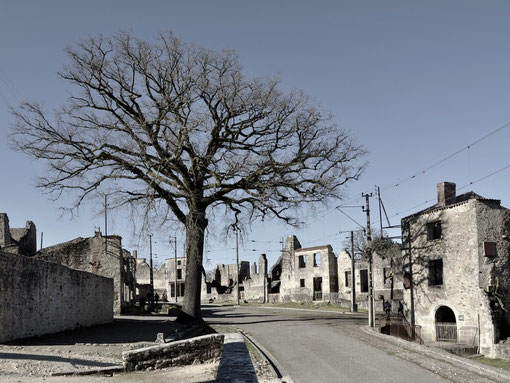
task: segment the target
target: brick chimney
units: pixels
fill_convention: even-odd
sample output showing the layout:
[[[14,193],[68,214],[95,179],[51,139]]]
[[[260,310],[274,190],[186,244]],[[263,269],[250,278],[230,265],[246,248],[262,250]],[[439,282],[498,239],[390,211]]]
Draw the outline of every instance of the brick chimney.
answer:
[[[446,206],[455,202],[456,198],[456,184],[451,182],[442,182],[437,184],[437,190],[438,206]]]

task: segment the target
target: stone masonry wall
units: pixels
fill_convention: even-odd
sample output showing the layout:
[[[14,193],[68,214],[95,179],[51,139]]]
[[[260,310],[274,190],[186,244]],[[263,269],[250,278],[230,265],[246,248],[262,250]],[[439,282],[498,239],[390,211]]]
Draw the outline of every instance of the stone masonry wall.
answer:
[[[492,322],[480,324],[488,328],[485,334],[481,332],[480,345],[484,354],[491,354],[490,348],[501,340],[507,337],[510,326],[509,317],[506,311],[510,306],[510,256],[509,252],[510,216],[510,210],[502,207],[496,201],[476,201],[476,207],[478,242],[479,289],[486,295],[484,301],[490,304],[489,295],[492,295],[493,305]],[[485,255],[484,242],[492,242],[496,244],[496,255]]]
[[[123,363],[126,371],[153,369],[159,369],[201,363],[215,360],[219,360],[223,346],[224,335],[220,334],[214,334],[196,337],[186,340],[177,341],[131,351],[127,351],[122,353]]]
[[[114,313],[119,314],[121,310],[123,295],[123,253],[121,241],[121,237],[113,235],[107,237],[107,245],[106,238],[98,232],[94,237],[86,238],[78,238],[74,240],[42,249],[34,256],[38,259],[63,265],[74,269],[114,279]]]
[[[427,342],[436,342],[435,316],[438,309],[442,306],[448,306],[455,315],[459,342],[466,344],[478,343],[477,335],[479,327],[481,344],[492,338],[493,327],[491,321],[487,298],[479,286],[479,262],[477,222],[475,205],[477,201],[473,199],[466,202],[418,216],[411,220],[412,253],[416,324],[422,326],[421,337]],[[443,269],[443,282],[439,285],[429,286],[428,278],[430,260],[442,259]],[[441,239],[427,240],[427,223],[441,221],[442,232]],[[410,297],[410,291],[405,289],[405,313],[409,319]]]
[[[73,270],[67,267],[27,257],[0,252],[0,342],[58,332],[85,326],[107,323],[113,321],[113,280],[85,272]]]
[[[250,301],[254,301],[263,303],[267,302],[267,262],[266,255],[262,254],[259,258],[259,269],[257,273],[257,268],[255,262],[253,265],[250,277],[243,282],[244,288],[244,299]]]

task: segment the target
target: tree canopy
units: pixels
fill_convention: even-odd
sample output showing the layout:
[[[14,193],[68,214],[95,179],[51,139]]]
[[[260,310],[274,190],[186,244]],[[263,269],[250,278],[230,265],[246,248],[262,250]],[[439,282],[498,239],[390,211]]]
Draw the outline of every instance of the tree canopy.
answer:
[[[324,203],[341,197],[344,185],[359,177],[364,167],[360,160],[364,152],[347,131],[341,129],[302,91],[281,91],[279,79],[247,79],[234,51],[216,52],[182,41],[171,33],[159,35],[153,42],[138,39],[127,33],[119,33],[109,38],[100,36],[87,39],[66,50],[70,61],[58,75],[72,86],[67,101],[52,114],[36,102],[27,102],[12,111],[15,118],[11,139],[15,148],[48,163],[48,172],[40,178],[38,186],[58,197],[64,192],[71,191],[76,197],[73,207],[77,207],[93,194],[104,190],[114,195],[120,206],[142,204],[148,209],[156,209],[158,213],[174,217],[186,227],[187,284],[183,312],[195,319],[200,318],[200,288],[204,233],[210,215],[217,210],[227,215],[229,223],[236,225],[241,221],[271,216],[292,224],[296,222],[296,211],[305,203]]]

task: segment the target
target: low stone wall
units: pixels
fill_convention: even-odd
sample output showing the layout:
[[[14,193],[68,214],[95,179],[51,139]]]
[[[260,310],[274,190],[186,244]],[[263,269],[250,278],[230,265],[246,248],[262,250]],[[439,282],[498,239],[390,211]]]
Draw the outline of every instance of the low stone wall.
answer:
[[[64,266],[35,259],[28,257],[0,252],[0,342],[58,332],[85,326],[107,323],[113,321],[113,280],[85,272],[70,269]]]
[[[490,353],[488,353],[488,356],[492,358],[497,358],[501,359],[508,360],[510,361],[510,344],[506,343],[503,343],[499,344],[494,344]]]
[[[167,343],[135,350],[123,352],[122,355],[124,367],[126,371],[142,370],[149,369],[158,369],[176,366],[180,366],[206,362],[220,359],[224,339],[224,335],[220,334],[213,334],[201,336],[195,338]]]

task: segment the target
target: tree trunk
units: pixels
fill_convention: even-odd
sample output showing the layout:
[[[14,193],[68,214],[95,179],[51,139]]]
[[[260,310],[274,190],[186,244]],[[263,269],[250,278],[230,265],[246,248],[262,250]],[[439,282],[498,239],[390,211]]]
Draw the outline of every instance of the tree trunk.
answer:
[[[198,322],[202,322],[201,309],[201,286],[203,265],[202,267],[204,244],[205,232],[208,222],[205,216],[205,211],[191,211],[186,218],[186,273],[184,298],[181,313],[177,316],[177,321],[185,323]]]

